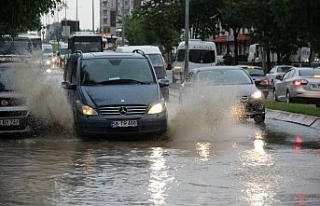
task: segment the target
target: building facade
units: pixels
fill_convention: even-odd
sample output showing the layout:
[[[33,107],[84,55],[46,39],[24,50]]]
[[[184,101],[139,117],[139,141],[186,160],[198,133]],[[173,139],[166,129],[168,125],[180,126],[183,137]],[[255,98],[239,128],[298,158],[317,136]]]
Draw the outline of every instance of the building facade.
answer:
[[[111,35],[121,36],[122,32],[122,17],[124,17],[132,14],[133,10],[137,7],[141,6],[144,0],[100,0],[100,27],[102,31],[105,35]]]

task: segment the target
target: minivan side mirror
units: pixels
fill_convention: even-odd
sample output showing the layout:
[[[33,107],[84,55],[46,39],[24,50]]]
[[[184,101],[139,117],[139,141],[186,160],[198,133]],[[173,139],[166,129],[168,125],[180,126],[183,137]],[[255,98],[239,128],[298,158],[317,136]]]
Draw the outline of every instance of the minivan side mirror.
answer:
[[[158,82],[160,87],[166,87],[170,85],[170,83],[169,79],[159,79]]]
[[[68,81],[64,81],[61,83],[61,87],[65,89],[69,89],[72,90],[76,89],[76,84],[71,83]]]

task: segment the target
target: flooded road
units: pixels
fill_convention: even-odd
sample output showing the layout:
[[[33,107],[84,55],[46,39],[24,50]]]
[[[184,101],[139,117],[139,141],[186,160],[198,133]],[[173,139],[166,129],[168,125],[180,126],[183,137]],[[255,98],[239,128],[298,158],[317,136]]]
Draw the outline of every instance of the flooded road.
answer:
[[[290,124],[279,124],[279,121],[266,121],[266,126],[258,126],[249,121],[234,128],[220,136],[215,136],[205,139],[199,136],[188,137],[187,139],[171,137],[166,140],[137,140],[131,141],[94,139],[85,141],[69,135],[59,134],[28,138],[6,138],[0,140],[0,183],[1,191],[0,195],[1,205],[9,206],[24,205],[36,206],[95,205],[256,205],[320,205],[320,147],[314,137],[319,137],[319,132]],[[309,141],[310,145],[296,141],[297,136]]]
[[[197,121],[191,120],[202,114],[202,106],[188,114],[177,107],[177,99],[172,98],[169,103],[169,128],[166,139],[119,140],[95,139],[85,140],[75,137],[68,128],[63,132],[57,131],[34,137],[8,137],[0,139],[0,206],[7,206],[49,206],[84,205],[88,206],[119,205],[238,205],[264,206],[271,205],[280,206],[295,205],[299,206],[320,205],[320,131],[293,124],[268,119],[264,125],[257,125],[251,120],[236,124],[229,122],[207,117]]]

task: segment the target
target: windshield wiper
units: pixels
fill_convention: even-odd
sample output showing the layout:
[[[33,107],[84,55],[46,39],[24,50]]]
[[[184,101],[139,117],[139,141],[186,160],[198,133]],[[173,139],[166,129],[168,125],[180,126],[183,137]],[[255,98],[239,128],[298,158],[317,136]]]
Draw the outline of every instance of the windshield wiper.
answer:
[[[132,79],[116,79],[114,80],[110,80],[98,82],[94,83],[96,84],[100,84],[104,85],[109,84],[124,84],[128,83],[133,84],[149,84],[152,82],[144,82]]]

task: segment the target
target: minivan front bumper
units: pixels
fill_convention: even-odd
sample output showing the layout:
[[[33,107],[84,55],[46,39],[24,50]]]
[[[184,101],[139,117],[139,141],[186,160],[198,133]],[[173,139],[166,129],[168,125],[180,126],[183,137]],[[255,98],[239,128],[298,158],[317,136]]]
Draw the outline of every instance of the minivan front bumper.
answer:
[[[166,131],[167,127],[167,113],[159,113],[161,114],[150,115],[146,114],[144,115],[116,116],[90,116],[78,115],[75,122],[78,128],[80,127],[86,135],[91,136],[106,136],[122,135],[131,136],[154,135],[161,135]],[[123,121],[126,120],[137,120],[137,126],[133,127],[119,127],[113,128],[111,125],[113,121]]]

